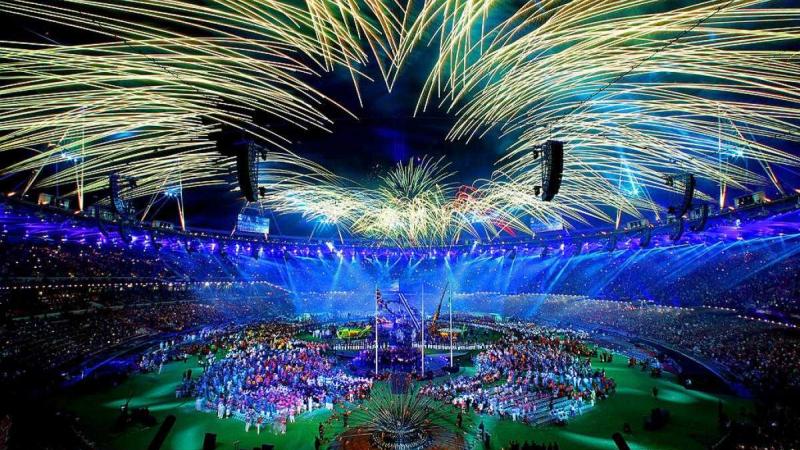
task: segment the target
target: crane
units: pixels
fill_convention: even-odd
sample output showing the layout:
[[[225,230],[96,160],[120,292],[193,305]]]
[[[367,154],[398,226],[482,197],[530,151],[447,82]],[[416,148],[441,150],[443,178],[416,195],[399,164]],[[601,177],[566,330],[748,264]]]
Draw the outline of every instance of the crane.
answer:
[[[447,292],[449,286],[449,282],[447,282],[443,290],[439,303],[435,312],[429,325],[429,331],[430,335],[434,335],[438,331],[438,327],[437,323],[440,316],[441,309],[443,301]]]

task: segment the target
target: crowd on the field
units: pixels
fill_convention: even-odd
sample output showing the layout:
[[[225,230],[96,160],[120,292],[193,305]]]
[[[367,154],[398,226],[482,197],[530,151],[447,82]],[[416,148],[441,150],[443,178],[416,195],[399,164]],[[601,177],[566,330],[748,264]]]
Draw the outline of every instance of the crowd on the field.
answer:
[[[196,409],[214,411],[220,419],[234,417],[244,420],[247,429],[254,425],[258,431],[269,422],[279,432],[285,432],[287,423],[292,423],[300,413],[319,408],[332,409],[335,403],[363,400],[369,396],[373,380],[348,375],[336,365],[335,357],[328,355],[328,344],[295,341],[292,336],[297,329],[289,324],[269,323],[248,327],[215,340],[214,347],[206,353],[204,372],[199,378],[185,380],[177,395],[196,398]]]
[[[593,406],[598,399],[612,394],[616,387],[613,379],[607,377],[603,369],[593,369],[590,358],[594,353],[579,336],[569,331],[552,329],[531,325],[509,324],[492,327],[503,334],[502,338],[485,351],[479,353],[475,358],[476,373],[472,376],[461,376],[439,385],[430,384],[421,389],[424,394],[450,403],[457,408],[506,417],[528,423],[537,421],[541,418],[555,419],[560,412],[568,416],[579,414],[587,407]]]

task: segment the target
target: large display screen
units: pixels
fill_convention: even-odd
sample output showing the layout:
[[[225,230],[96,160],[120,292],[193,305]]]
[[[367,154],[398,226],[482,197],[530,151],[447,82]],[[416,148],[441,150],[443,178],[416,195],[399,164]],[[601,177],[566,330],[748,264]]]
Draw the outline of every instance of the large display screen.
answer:
[[[268,235],[270,228],[270,219],[261,215],[257,215],[244,213],[240,213],[238,216],[236,232],[244,234],[251,234]]]
[[[543,220],[536,218],[530,218],[530,226],[531,230],[535,233],[543,233],[545,232],[563,230],[563,223],[560,217],[549,217]]]

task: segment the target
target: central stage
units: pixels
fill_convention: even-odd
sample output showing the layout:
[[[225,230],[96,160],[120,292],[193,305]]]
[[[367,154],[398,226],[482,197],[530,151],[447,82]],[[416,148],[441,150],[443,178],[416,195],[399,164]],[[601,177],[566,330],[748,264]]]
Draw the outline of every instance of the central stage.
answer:
[[[402,446],[402,444],[396,446],[386,443],[382,444],[375,440],[368,429],[359,427],[349,430],[339,435],[336,439],[328,448],[332,450],[466,450],[467,446],[463,434],[453,432],[446,430],[442,430],[436,433],[437,437],[430,439],[427,443],[417,446]]]

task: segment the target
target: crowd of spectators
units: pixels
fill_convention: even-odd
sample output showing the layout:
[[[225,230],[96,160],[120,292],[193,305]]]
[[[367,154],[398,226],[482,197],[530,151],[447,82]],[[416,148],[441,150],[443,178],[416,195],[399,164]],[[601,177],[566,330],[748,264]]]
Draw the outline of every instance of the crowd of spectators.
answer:
[[[538,253],[517,252],[513,257],[509,255],[460,254],[411,260],[415,271],[411,277],[401,271],[395,276],[413,278],[409,284],[424,280],[435,286],[443,279],[455,279],[453,289],[460,294],[514,294],[579,295],[610,300],[632,301],[647,300],[666,305],[691,307],[704,306],[728,307],[747,312],[800,317],[800,255],[797,250],[800,239],[797,235],[780,238],[761,238],[748,241],[731,240],[710,244],[680,245],[647,249],[624,249],[611,253],[604,251],[576,256],[555,251],[542,258]],[[322,263],[311,262],[308,267],[296,270],[310,273],[322,269]],[[346,272],[338,273],[338,285],[347,285]],[[452,276],[467,272],[469,276]],[[397,267],[407,267],[401,263]]]
[[[154,338],[160,335],[179,333],[204,325],[220,324],[257,318],[275,314],[275,305],[265,303],[260,305],[249,302],[231,302],[202,303],[182,301],[170,302],[158,302],[127,307],[91,309],[79,312],[59,314],[49,317],[7,320],[0,324],[0,341],[3,345],[0,351],[0,380],[13,380],[32,372],[42,374],[62,368],[68,369],[89,357],[111,349],[129,340]]]
[[[194,299],[196,292],[191,284],[176,282],[127,282],[119,283],[76,280],[64,283],[40,283],[34,282],[0,287],[0,310],[9,318],[50,315],[81,311],[93,308],[123,306],[162,300],[172,302],[188,301]]]
[[[216,251],[188,251],[184,245],[167,248],[135,243],[127,244],[116,241],[98,241],[94,243],[70,241],[58,242],[44,239],[4,240],[0,237],[0,276],[10,283],[21,283],[35,281],[54,282],[68,280],[133,281],[166,280],[221,281],[241,280],[241,265],[249,262],[243,256]]]
[[[7,279],[19,278],[30,279],[40,279],[109,278],[140,278],[147,279],[170,278],[175,275],[162,263],[141,251],[113,245],[89,245],[78,243],[58,243],[34,240],[27,242],[5,242],[0,245],[0,277]]]
[[[284,290],[269,283],[249,282],[227,282],[157,281],[132,281],[126,282],[79,280],[64,282],[35,282],[0,286],[0,317],[15,319],[33,317],[58,316],[65,313],[79,313],[89,309],[126,307],[157,302],[181,302],[190,301],[203,302],[230,301],[245,303],[249,300],[255,304],[267,300],[288,305],[288,296]]]
[[[616,300],[649,299],[661,304],[685,306],[713,306],[733,308],[741,311],[792,314],[800,313],[800,255],[791,249],[797,246],[797,241],[792,245],[780,240],[756,240],[752,242],[738,241],[730,244],[700,245],[696,248],[678,247],[674,249],[658,249],[644,257],[610,258],[606,261],[595,262],[592,266],[573,271],[569,275],[570,281],[585,282],[585,288],[578,287],[560,292]]]
[[[29,236],[4,226],[0,239],[0,380],[14,379],[30,372],[63,368],[131,340],[249,318],[324,311],[333,316],[354,316],[374,308],[374,279],[415,279],[402,287],[410,292],[426,281],[452,279],[454,273],[467,273],[454,284],[456,309],[492,313],[572,327],[609,330],[656,341],[726,367],[735,377],[765,397],[800,393],[800,337],[796,329],[765,321],[752,320],[719,307],[788,318],[800,314],[800,255],[796,254],[796,236],[575,255],[515,253],[511,255],[435,254],[393,257],[364,254],[347,257],[290,251],[274,256],[245,249],[197,248],[175,238],[167,246],[94,237],[91,242],[41,233]],[[324,344],[292,342],[290,330],[280,330],[278,341],[266,337],[277,330],[250,328],[217,336],[214,351],[207,351],[208,374],[182,385],[181,394],[197,396],[199,409],[222,410],[222,417],[238,413],[249,424],[272,419],[284,423],[300,411],[369,395],[369,385],[364,379],[343,377],[332,365]],[[504,326],[503,337],[478,355],[476,377],[459,377],[442,386],[426,386],[426,393],[461,407],[526,421],[540,411],[538,400],[567,399],[573,412],[613,391],[613,381],[591,367],[579,339],[535,327],[527,330]],[[242,284],[275,281],[293,292],[294,307],[281,287]],[[539,293],[508,296],[509,292]],[[147,363],[151,371],[159,359]]]
[[[758,389],[764,390],[778,386],[800,391],[800,333],[795,329],[777,325],[769,322],[748,319],[729,311],[710,308],[699,308],[695,309],[663,307],[657,305],[587,299],[547,298],[535,312],[540,319],[567,325],[620,331],[635,336],[645,337],[724,365],[742,381]],[[525,296],[519,296],[509,301],[525,303]]]
[[[752,417],[752,427],[737,437],[745,444],[740,448],[753,449],[769,448],[780,449],[798,448],[800,441],[800,412],[796,406],[800,395],[800,334],[797,329],[775,324],[768,321],[745,318],[731,311],[709,308],[687,309],[621,302],[570,298],[546,299],[537,306],[535,319],[604,332],[624,333],[634,337],[643,337],[694,355],[702,359],[725,366],[738,381],[750,387],[756,395],[757,414]],[[522,306],[526,296],[517,296],[513,301]]]
[[[800,255],[795,250],[799,237],[795,235],[737,240],[733,235],[715,242],[636,249],[620,243],[618,251],[574,255],[571,244],[542,256],[539,248],[497,253],[483,247],[469,251],[393,252],[392,256],[373,250],[350,251],[347,255],[321,252],[313,246],[269,244],[231,241],[224,246],[208,238],[160,238],[159,244],[142,229],[138,240],[127,244],[116,238],[106,238],[91,228],[93,222],[79,224],[93,237],[80,239],[66,237],[75,220],[40,211],[29,212],[29,207],[16,206],[13,214],[29,216],[20,223],[25,235],[9,226],[9,234],[0,234],[0,278],[38,280],[104,278],[143,280],[166,279],[200,281],[227,280],[274,281],[298,293],[298,310],[312,312],[337,304],[336,294],[354,297],[346,312],[355,311],[371,301],[374,285],[364,281],[379,278],[399,280],[415,279],[405,290],[414,290],[413,282],[441,280],[463,271],[471,275],[454,281],[452,288],[460,293],[537,293],[578,295],[615,300],[651,300],[661,304],[688,306],[721,306],[750,311],[768,311],[775,314],[800,314]],[[50,219],[64,222],[51,233],[28,233],[28,228],[48,225]]]

